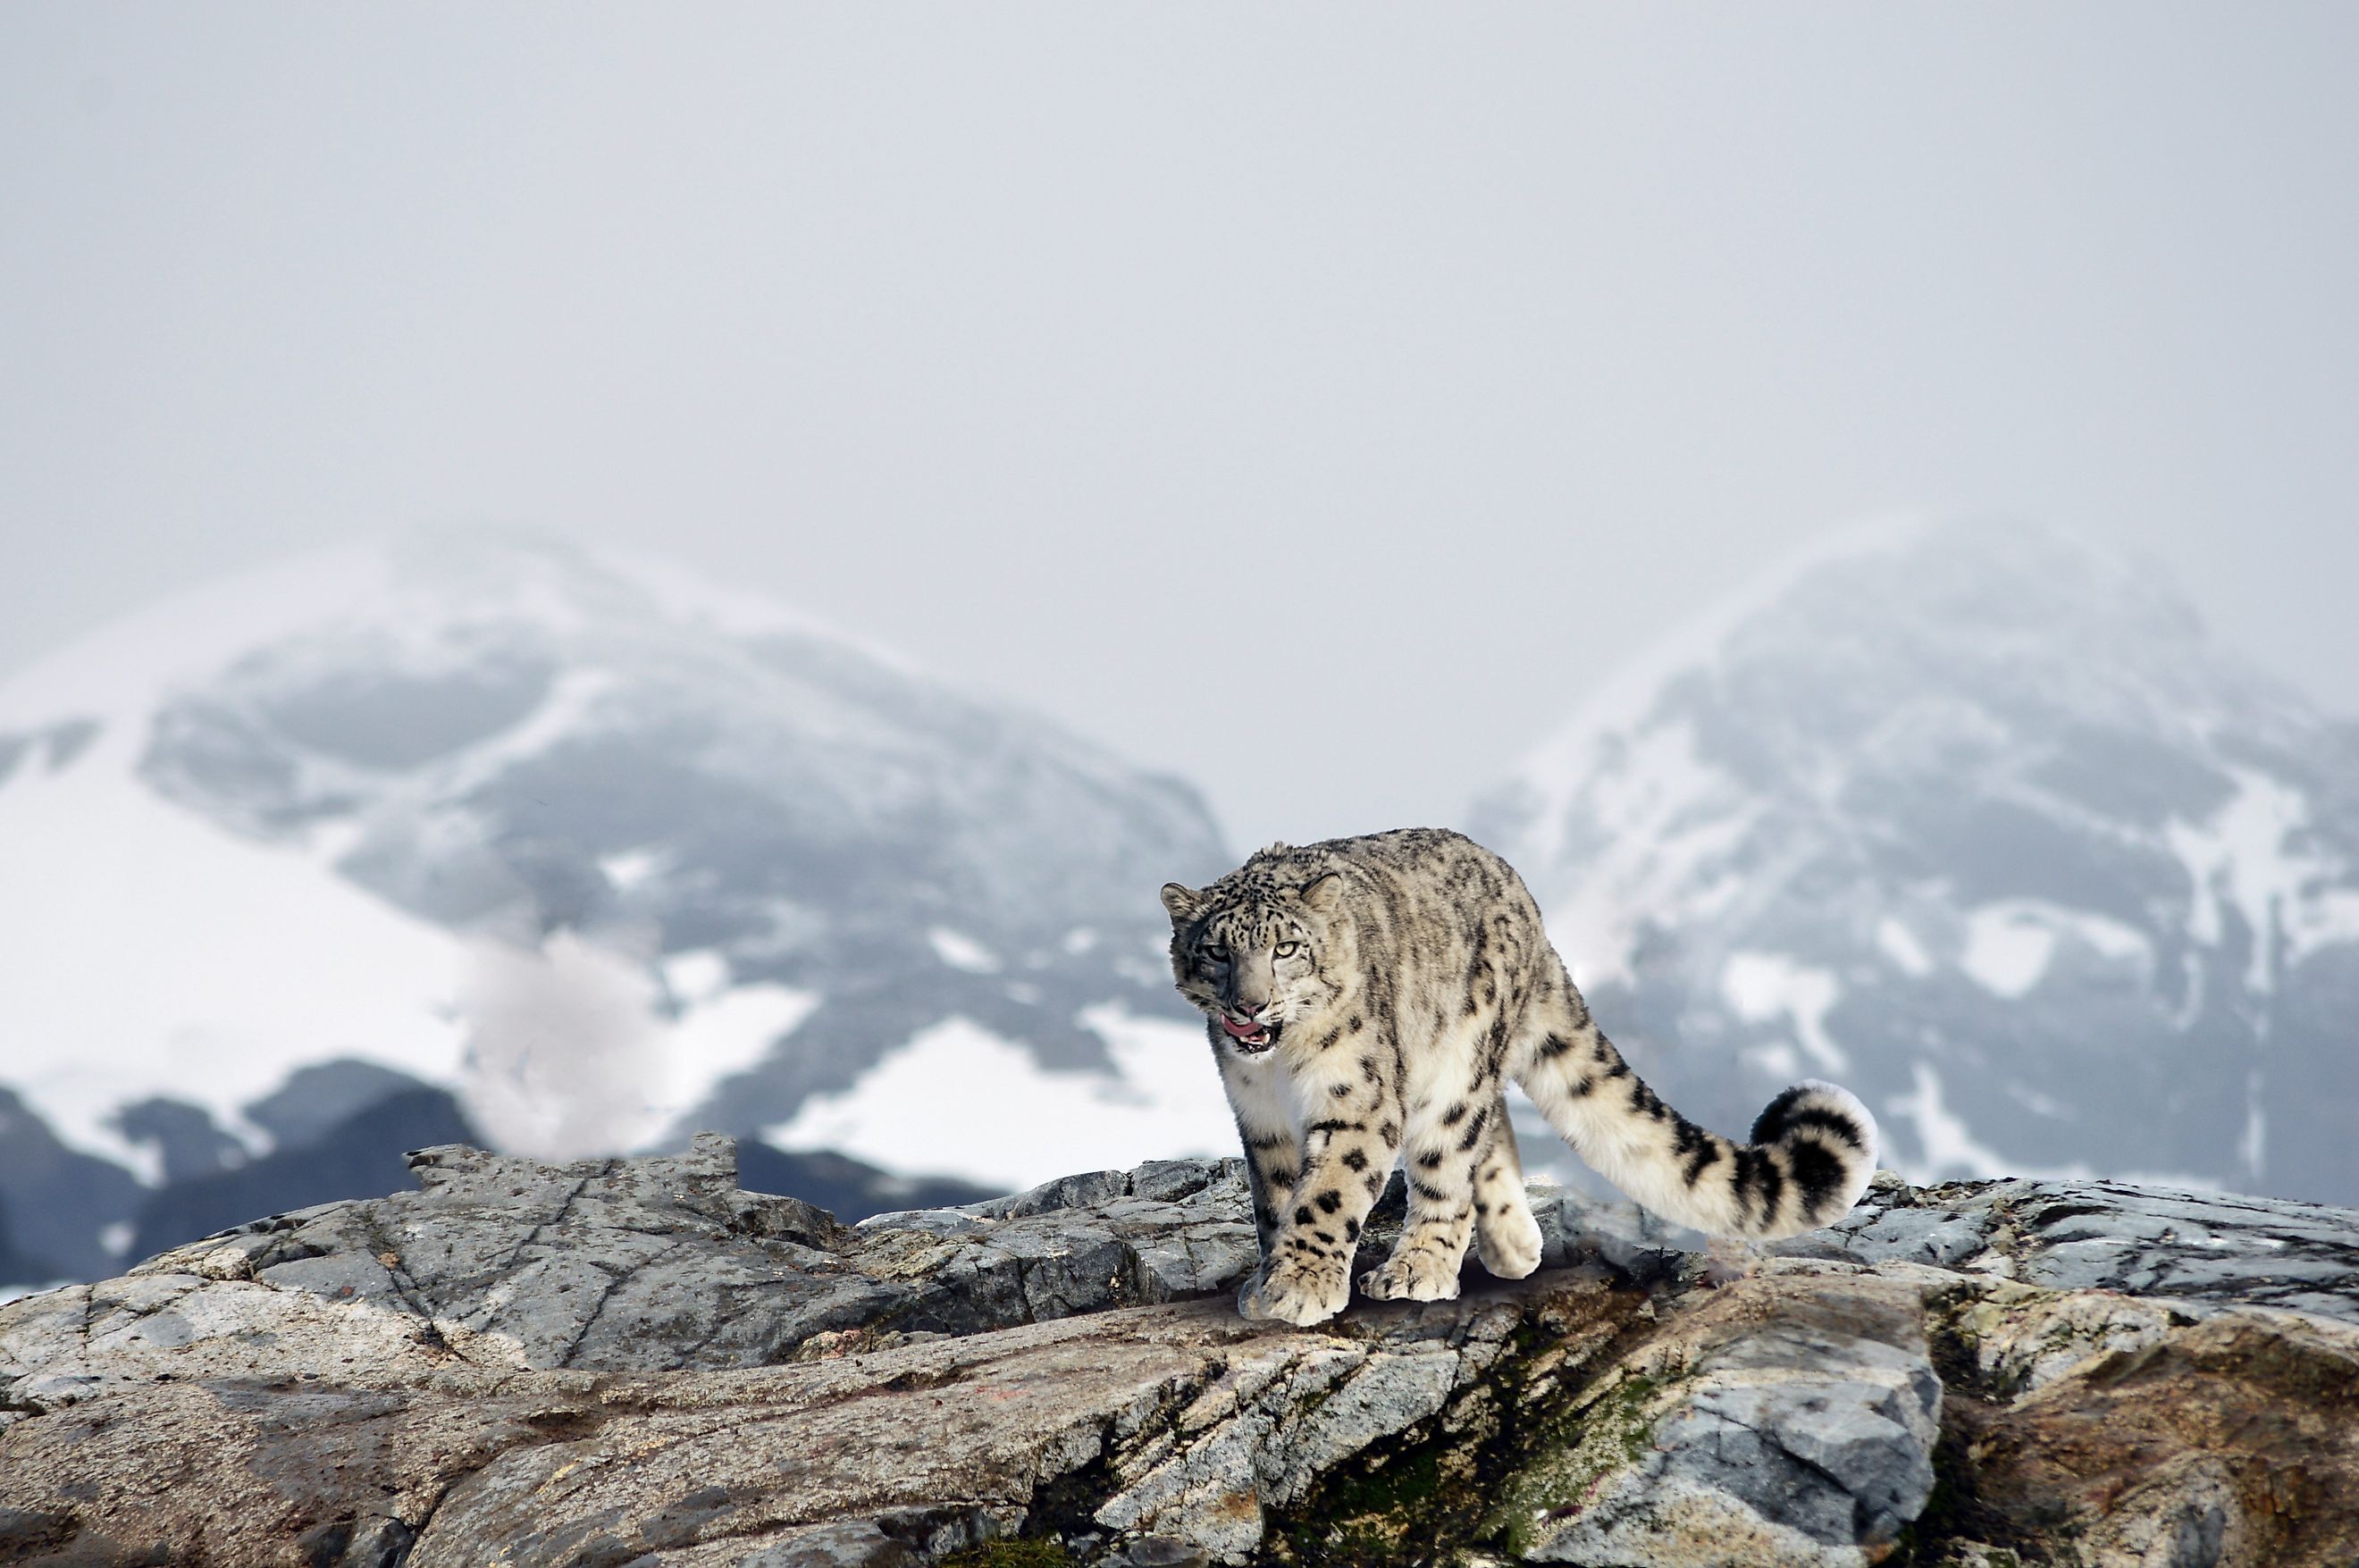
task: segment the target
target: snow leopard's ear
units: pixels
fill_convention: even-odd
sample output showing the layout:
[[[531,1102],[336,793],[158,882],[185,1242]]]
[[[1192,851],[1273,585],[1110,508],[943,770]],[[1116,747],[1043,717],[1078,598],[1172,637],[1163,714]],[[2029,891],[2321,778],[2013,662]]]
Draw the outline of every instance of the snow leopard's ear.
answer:
[[[1299,902],[1313,912],[1325,916],[1332,914],[1338,906],[1343,887],[1339,873],[1330,872],[1298,888],[1296,895]]]
[[[1160,893],[1161,900],[1176,928],[1195,918],[1203,907],[1203,898],[1200,892],[1172,881],[1164,885]]]

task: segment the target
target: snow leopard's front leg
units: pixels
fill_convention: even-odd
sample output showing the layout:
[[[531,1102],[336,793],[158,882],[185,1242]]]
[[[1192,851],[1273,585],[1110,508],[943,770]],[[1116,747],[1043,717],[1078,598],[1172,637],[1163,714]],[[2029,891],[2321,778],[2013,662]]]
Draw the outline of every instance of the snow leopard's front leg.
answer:
[[[1479,1037],[1437,1048],[1426,1063],[1411,1102],[1404,1160],[1408,1209],[1402,1235],[1387,1260],[1361,1278],[1362,1291],[1374,1299],[1451,1300],[1459,1294],[1460,1272],[1470,1238],[1481,1229],[1484,1263],[1503,1277],[1521,1278],[1538,1265],[1539,1236],[1521,1191],[1520,1171],[1495,1066]]]
[[[1306,1326],[1336,1315],[1348,1304],[1353,1260],[1364,1222],[1384,1186],[1399,1149],[1402,1123],[1397,1070],[1387,1051],[1346,1046],[1341,1030],[1332,1040],[1294,1063],[1294,1092],[1312,1112],[1302,1131],[1302,1165],[1261,1268],[1240,1293],[1239,1311],[1249,1319],[1272,1319]]]
[[[1216,1046],[1223,1085],[1234,1116],[1245,1160],[1263,1269],[1274,1253],[1280,1216],[1288,1211],[1303,1165],[1299,1137],[1286,1093],[1285,1074],[1276,1062],[1266,1058],[1245,1060]]]

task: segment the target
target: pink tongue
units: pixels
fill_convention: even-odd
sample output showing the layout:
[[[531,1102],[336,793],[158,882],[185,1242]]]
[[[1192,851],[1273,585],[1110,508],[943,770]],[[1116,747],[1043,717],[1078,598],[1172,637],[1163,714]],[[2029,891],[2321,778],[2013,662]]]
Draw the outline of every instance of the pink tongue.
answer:
[[[1242,1040],[1260,1032],[1264,1026],[1257,1024],[1242,1027],[1223,1016],[1220,1020],[1223,1029],[1234,1038]]]

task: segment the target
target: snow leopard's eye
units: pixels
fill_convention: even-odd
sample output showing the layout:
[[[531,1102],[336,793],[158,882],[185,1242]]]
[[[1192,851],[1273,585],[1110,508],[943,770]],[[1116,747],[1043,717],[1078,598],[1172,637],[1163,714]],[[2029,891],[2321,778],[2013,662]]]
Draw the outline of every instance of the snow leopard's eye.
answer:
[[[1299,944],[1292,940],[1277,943],[1274,949],[1274,956],[1280,958],[1291,957],[1298,950]]]
[[[1230,951],[1224,944],[1206,944],[1203,950],[1206,959],[1217,964],[1226,964],[1230,958]]]

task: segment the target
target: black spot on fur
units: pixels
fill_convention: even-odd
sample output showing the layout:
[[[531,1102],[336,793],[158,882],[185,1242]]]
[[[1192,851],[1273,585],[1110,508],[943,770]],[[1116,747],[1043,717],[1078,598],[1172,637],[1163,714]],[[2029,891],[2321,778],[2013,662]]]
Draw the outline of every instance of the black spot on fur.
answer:
[[[1463,1101],[1452,1105],[1444,1115],[1441,1119],[1441,1125],[1445,1127],[1453,1127],[1467,1115],[1469,1107]]]
[[[1364,1018],[1355,1012],[1347,1018],[1346,1027],[1348,1032],[1354,1034],[1361,1032],[1365,1028]]]
[[[1712,1134],[1680,1116],[1675,1116],[1675,1156],[1685,1161],[1684,1181],[1690,1189],[1701,1180],[1703,1172],[1721,1159],[1720,1140]]]
[[[1629,1103],[1633,1112],[1658,1121],[1664,1119],[1669,1113],[1668,1108],[1643,1081],[1633,1078]]]
[[[1442,1190],[1431,1186],[1412,1177],[1408,1184],[1416,1195],[1431,1203],[1444,1203],[1450,1202],[1451,1194]]]
[[[1784,1174],[1767,1149],[1748,1148],[1740,1150],[1736,1173],[1737,1190],[1741,1195],[1748,1192],[1755,1206],[1755,1224],[1756,1228],[1767,1228],[1776,1221],[1780,1208],[1785,1183]]]
[[[1597,1059],[1603,1064],[1602,1076],[1610,1080],[1630,1075],[1631,1070],[1625,1062],[1601,1040]]]
[[[1266,1173],[1266,1180],[1277,1186],[1291,1187],[1298,1179],[1299,1172],[1288,1166],[1288,1168],[1276,1168]]]
[[[1340,1207],[1342,1199],[1339,1193],[1332,1189],[1320,1192],[1315,1199],[1318,1207],[1322,1213],[1332,1214]]]
[[[1364,1153],[1357,1149],[1351,1149],[1344,1152],[1340,1158],[1343,1164],[1349,1170],[1356,1171],[1364,1170],[1369,1162]]]
[[[1395,1122],[1388,1120],[1382,1124],[1378,1130],[1380,1139],[1387,1147],[1397,1147],[1400,1138],[1400,1130],[1398,1125]]]
[[[1315,1217],[1310,1208],[1307,1206],[1298,1207],[1293,1217],[1296,1224],[1307,1226],[1314,1223]]]
[[[1756,1119],[1750,1139],[1758,1143],[1775,1143],[1790,1133],[1804,1128],[1818,1129],[1854,1150],[1864,1153],[1867,1143],[1863,1130],[1852,1117],[1831,1106],[1797,1104],[1812,1092],[1797,1087],[1781,1093]]]
[[[1363,1178],[1363,1185],[1372,1197],[1380,1196],[1386,1182],[1386,1173],[1370,1170]]]
[[[1843,1184],[1844,1164],[1836,1154],[1816,1142],[1802,1141],[1793,1144],[1786,1153],[1790,1176],[1800,1190],[1804,1216],[1814,1221],[1834,1217],[1830,1211]]]
[[[1538,1058],[1543,1061],[1551,1061],[1572,1050],[1573,1042],[1565,1037],[1551,1033],[1543,1040],[1538,1052]]]
[[[1315,1231],[1311,1233],[1319,1242],[1331,1246],[1334,1245],[1336,1238],[1332,1235],[1324,1231]]]
[[[1417,1155],[1415,1162],[1419,1168],[1427,1170],[1438,1170],[1443,1162],[1445,1157],[1441,1152],[1431,1150]]]
[[[1346,1240],[1357,1241],[1362,1229],[1360,1221],[1347,1217],[1344,1222]]]
[[[1352,1091],[1350,1085],[1343,1083],[1331,1085],[1331,1094],[1337,1098],[1348,1097]]]

